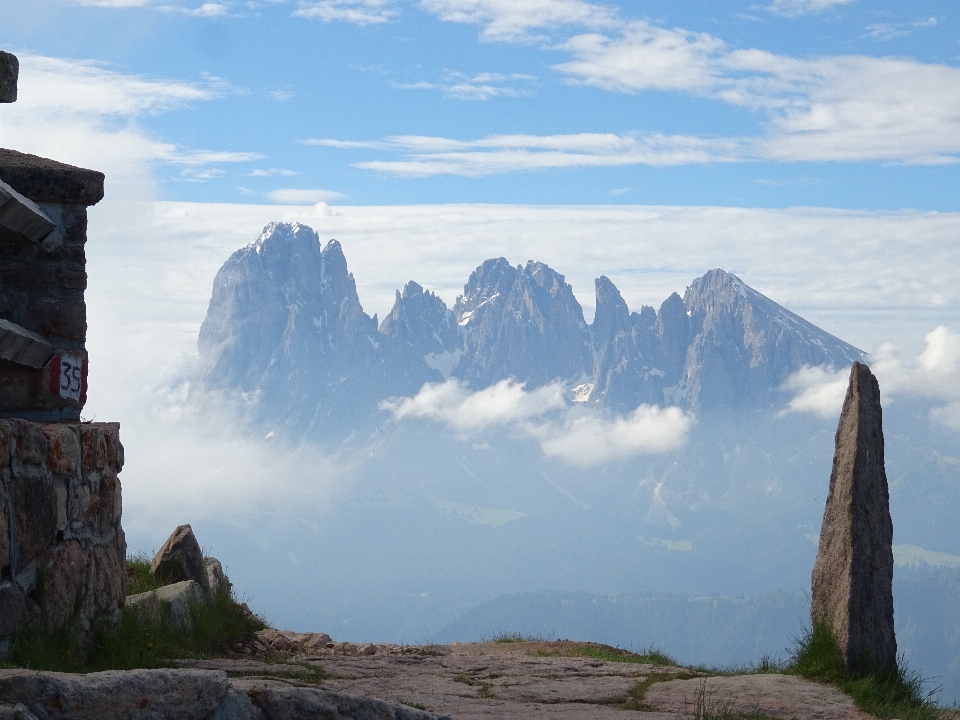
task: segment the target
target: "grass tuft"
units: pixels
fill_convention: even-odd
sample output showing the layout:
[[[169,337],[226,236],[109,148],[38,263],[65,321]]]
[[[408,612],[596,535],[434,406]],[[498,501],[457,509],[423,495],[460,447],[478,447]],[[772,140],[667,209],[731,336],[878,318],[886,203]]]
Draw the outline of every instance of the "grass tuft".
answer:
[[[133,595],[154,590],[166,584],[150,572],[151,558],[141,552],[133,556],[127,558],[128,589],[127,595]]]
[[[645,664],[661,667],[678,665],[675,660],[661,651],[654,649],[650,649],[637,653],[605,645],[591,644],[581,644],[554,650],[541,650],[534,654],[545,657],[554,656],[568,656],[589,657],[610,662]]]
[[[843,657],[832,631],[826,623],[818,622],[798,639],[792,661],[786,668],[787,672],[795,673],[810,679],[833,684],[851,696],[860,708],[880,718],[904,720],[937,720],[941,715],[934,700],[937,690],[925,693],[923,677],[906,666],[901,658],[894,668],[849,673],[846,669]]]
[[[191,628],[182,628],[171,623],[164,612],[153,618],[133,608],[123,608],[118,626],[112,627],[103,622],[97,622],[83,642],[73,623],[68,621],[61,627],[50,628],[40,621],[29,624],[16,633],[6,662],[7,666],[62,672],[87,672],[103,670],[166,667],[178,659],[222,656],[231,646],[248,638],[267,625],[260,617],[252,616],[238,604],[229,589],[223,588],[215,592],[211,603],[196,602],[190,605],[192,624]],[[146,591],[159,584],[143,577],[144,558],[135,556],[129,561],[128,571],[131,578],[131,594]],[[149,575],[149,561],[146,566]]]

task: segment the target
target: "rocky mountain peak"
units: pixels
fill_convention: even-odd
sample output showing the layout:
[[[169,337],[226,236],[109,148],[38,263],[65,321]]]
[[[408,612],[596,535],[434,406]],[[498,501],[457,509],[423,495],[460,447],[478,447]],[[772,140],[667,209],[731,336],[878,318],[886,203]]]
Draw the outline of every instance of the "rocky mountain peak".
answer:
[[[594,321],[592,327],[594,337],[596,344],[602,344],[611,340],[620,332],[628,331],[630,326],[630,314],[627,305],[616,286],[605,276],[601,276],[595,280],[595,289],[596,305]]]
[[[315,231],[295,223],[271,223],[253,244],[234,253],[218,272],[198,343],[200,366],[197,387],[239,391],[257,400],[260,415],[301,429],[342,426],[352,418],[372,418],[381,399],[416,394],[424,383],[455,377],[477,390],[510,378],[532,389],[557,381],[576,389],[571,396],[628,413],[642,403],[677,404],[695,409],[764,408],[774,402],[784,379],[804,365],[846,365],[864,354],[804,320],[719,268],[692,281],[683,298],[674,292],[659,307],[632,312],[614,283],[604,275],[596,279],[596,314],[591,327],[585,324],[582,309],[565,277],[538,260],[514,267],[503,257],[486,260],[473,271],[451,311],[440,298],[412,280],[397,292],[393,308],[380,325],[363,311],[341,244],[333,239],[322,247]]]
[[[484,387],[509,377],[535,388],[556,380],[572,381],[588,373],[592,364],[589,330],[584,322],[582,310],[565,278],[542,262],[530,261],[524,266],[512,267],[503,257],[485,262],[474,271],[453,311],[462,333],[462,357],[452,374],[475,387]]]

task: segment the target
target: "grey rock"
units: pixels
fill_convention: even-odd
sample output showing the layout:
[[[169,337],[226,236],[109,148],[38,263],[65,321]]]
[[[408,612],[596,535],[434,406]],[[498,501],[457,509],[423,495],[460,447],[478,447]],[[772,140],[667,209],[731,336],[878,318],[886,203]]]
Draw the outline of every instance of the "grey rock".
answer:
[[[830,365],[837,368],[865,358],[863,352],[816,327],[749,287],[734,275],[716,268],[694,281],[686,291],[683,302],[689,319],[688,340],[682,384],[685,401],[693,408],[723,409],[760,408],[770,405],[776,391],[790,374],[805,366]]]
[[[332,240],[321,250],[319,238],[313,230],[300,224],[274,223],[267,226],[256,242],[234,253],[216,275],[210,304],[198,337],[200,372],[197,393],[239,390],[253,395],[259,392],[262,400],[248,409],[253,421],[289,429],[292,434],[342,428],[353,420],[370,417],[385,394],[382,339],[375,320],[364,313],[339,242]]]
[[[190,525],[186,524],[176,528],[152,560],[150,572],[166,582],[177,582],[192,580],[209,598],[211,590],[202,552]]]
[[[503,258],[486,261],[472,273],[453,311],[463,335],[463,356],[453,372],[454,376],[465,381],[476,390],[506,379],[524,382],[529,390],[555,381],[577,381],[590,375],[593,361],[589,330],[584,320],[581,306],[563,276],[542,263],[530,261],[524,266],[513,267]]]
[[[4,51],[0,51],[0,103],[14,103],[17,99],[17,87],[19,71],[19,62],[17,57],[10,53]]]
[[[589,399],[617,410],[629,411],[644,403],[657,405],[663,403],[663,378],[665,374],[659,366],[663,364],[659,350],[659,339],[656,329],[656,314],[651,307],[644,306],[639,313],[630,313],[619,291],[608,278],[602,276],[595,281],[596,293],[596,311],[592,329],[596,353]]]
[[[26,598],[18,586],[8,581],[2,581],[0,585],[0,636],[12,636],[18,629],[21,617],[26,609]]]
[[[811,617],[813,623],[825,621],[834,632],[848,670],[895,666],[897,650],[892,589],[893,569],[893,527],[889,509],[889,494],[884,462],[884,444],[879,384],[867,366],[855,361],[851,370],[850,380],[835,439],[835,452],[820,537],[818,553],[812,575]]]
[[[287,683],[270,680],[237,678],[232,681],[233,686],[246,692],[257,706],[262,709],[267,720],[313,720],[318,717],[327,720],[440,720],[447,717],[373,699],[329,691],[321,688],[291,686]]]
[[[394,307],[380,324],[379,331],[384,337],[387,357],[386,368],[389,391],[394,394],[407,395],[416,393],[425,382],[435,382],[447,378],[460,358],[458,329],[454,316],[441,299],[411,280],[401,291],[397,291]]]
[[[22,703],[40,720],[126,720],[133,717],[149,720],[201,720],[208,717],[219,705],[228,691],[227,673],[216,670],[169,669],[96,672],[84,675],[19,670],[0,670],[0,703]]]
[[[205,602],[207,598],[201,588],[192,579],[169,585],[147,592],[126,597],[126,606],[137,610],[142,613],[155,618],[159,617],[159,613],[164,612],[171,623],[181,627],[190,627],[192,623],[191,606]]]
[[[205,720],[266,720],[263,711],[255,705],[247,694],[231,686],[227,692],[220,704],[211,716]]]
[[[223,569],[222,564],[215,557],[205,557],[204,562],[209,586],[213,592],[220,590],[230,591],[231,584]]]

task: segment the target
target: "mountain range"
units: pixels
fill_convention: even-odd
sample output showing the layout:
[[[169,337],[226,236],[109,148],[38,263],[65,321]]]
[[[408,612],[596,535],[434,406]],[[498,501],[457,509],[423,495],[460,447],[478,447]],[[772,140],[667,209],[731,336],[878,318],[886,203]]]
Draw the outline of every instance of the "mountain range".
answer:
[[[304,436],[360,426],[376,415],[379,404],[386,398],[415,395],[424,384],[454,378],[476,391],[507,379],[523,383],[528,391],[557,381],[566,387],[569,401],[598,405],[615,412],[629,412],[641,404],[674,405],[700,412],[770,408],[784,379],[804,366],[842,366],[864,358],[864,353],[792,313],[720,268],[693,280],[682,298],[675,292],[656,309],[646,306],[632,313],[613,282],[603,275],[595,280],[596,310],[592,324],[586,324],[582,309],[564,276],[539,261],[513,266],[504,257],[486,260],[472,273],[453,307],[412,280],[397,292],[393,310],[380,322],[364,312],[340,242],[332,239],[323,246],[315,230],[297,223],[270,223],[256,241],[232,254],[217,273],[209,306],[198,337],[199,363],[195,392],[221,391],[245,400],[253,421]]]

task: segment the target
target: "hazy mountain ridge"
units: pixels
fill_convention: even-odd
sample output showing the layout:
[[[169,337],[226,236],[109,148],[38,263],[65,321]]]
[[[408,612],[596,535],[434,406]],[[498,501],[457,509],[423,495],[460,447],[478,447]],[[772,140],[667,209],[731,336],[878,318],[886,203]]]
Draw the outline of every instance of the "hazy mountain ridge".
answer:
[[[453,308],[412,280],[397,294],[394,307],[380,325],[364,312],[340,244],[333,239],[322,248],[317,233],[301,224],[271,223],[254,243],[234,253],[218,272],[198,343],[200,359],[196,388],[240,392],[253,401],[255,421],[282,426],[296,434],[350,429],[374,417],[382,399],[416,394],[423,384],[455,377],[475,391],[510,378],[531,389],[559,381],[572,389],[570,399],[624,413],[642,404],[675,405],[696,410],[759,409],[771,406],[784,379],[805,365],[845,366],[865,353],[815,327],[719,268],[693,281],[682,298],[674,292],[656,312],[651,306],[631,313],[615,285],[606,276],[596,279],[596,316],[591,326],[565,277],[537,260],[515,268],[504,258],[486,260],[471,275]]]

